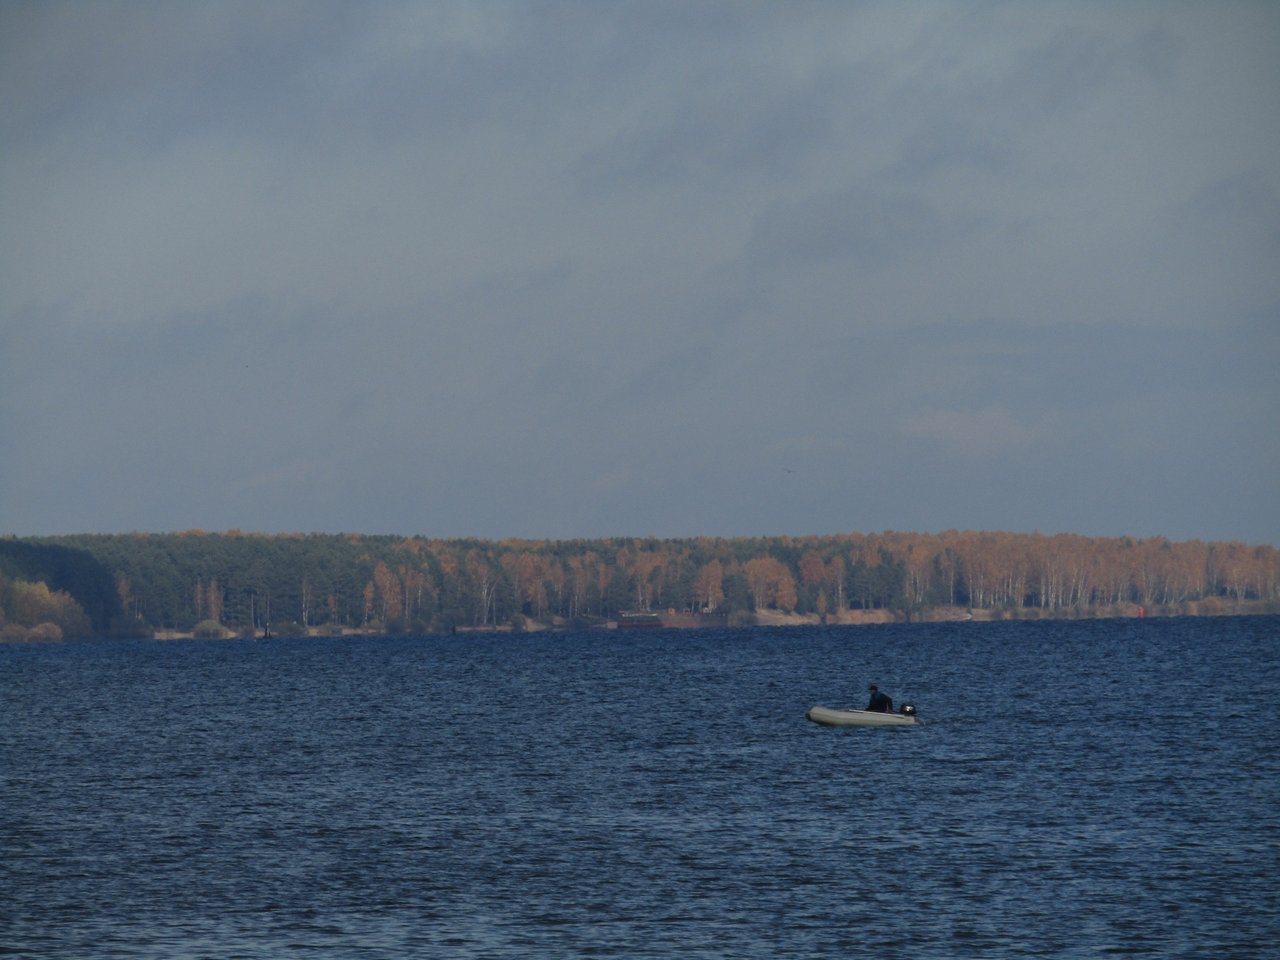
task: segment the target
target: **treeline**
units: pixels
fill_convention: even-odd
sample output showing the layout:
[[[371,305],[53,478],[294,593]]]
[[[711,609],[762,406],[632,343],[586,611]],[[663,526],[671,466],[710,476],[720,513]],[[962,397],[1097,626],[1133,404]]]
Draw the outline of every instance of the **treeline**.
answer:
[[[89,535],[0,541],[0,573],[25,582],[42,581],[77,598],[96,633],[134,634],[154,630],[293,633],[323,631],[443,632],[459,628],[598,624],[628,612],[652,611],[749,623],[765,610],[839,621],[866,610],[892,611],[895,617],[931,616],[938,610],[982,611],[1003,616],[1101,616],[1138,604],[1150,615],[1280,611],[1280,550],[1237,543],[975,532],[854,534],[819,537],[649,539],[623,538],[563,541],[435,539],[353,535],[264,535],[194,531],[170,534]]]
[[[62,639],[109,635],[112,631],[131,626],[121,614],[114,577],[89,552],[51,543],[40,543],[9,538],[0,540],[0,640],[58,641]]]

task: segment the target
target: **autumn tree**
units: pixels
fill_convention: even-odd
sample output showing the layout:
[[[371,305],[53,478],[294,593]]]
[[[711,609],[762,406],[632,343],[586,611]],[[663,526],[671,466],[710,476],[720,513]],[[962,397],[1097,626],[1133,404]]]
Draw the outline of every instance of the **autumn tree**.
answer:
[[[801,610],[817,610],[818,595],[823,593],[827,580],[827,566],[822,556],[817,550],[809,549],[803,553],[798,563],[799,583],[801,593],[799,604]],[[823,609],[818,613],[825,614],[826,600],[823,596]]]
[[[847,608],[846,589],[846,565],[843,556],[837,555],[832,558],[827,565],[827,589],[834,595],[834,608],[837,612]]]
[[[400,579],[403,586],[403,600],[402,615],[406,623],[428,619],[428,612],[434,603],[434,592],[430,577],[422,570],[414,566],[406,565],[400,568]]]
[[[778,560],[769,556],[762,556],[750,560],[745,566],[745,575],[755,609],[771,608],[789,612],[795,608],[796,602],[795,580],[787,567]]]
[[[652,610],[653,600],[661,591],[662,577],[665,567],[665,558],[659,554],[651,551],[641,551],[632,558],[630,565],[630,575],[635,591],[636,610]]]
[[[694,581],[695,596],[698,608],[702,612],[713,612],[721,606],[725,599],[723,587],[723,567],[719,560],[712,560],[699,568]]]
[[[66,591],[50,590],[45,582],[3,581],[3,590],[0,596],[0,612],[4,613],[1,619],[32,629],[48,624],[56,627],[57,637],[89,637],[92,631],[89,619],[75,599]]]
[[[99,634],[161,626],[189,630],[203,617],[214,618],[233,630],[256,626],[269,598],[276,612],[288,611],[305,626],[367,624],[376,620],[434,628],[505,623],[515,613],[580,620],[637,608],[714,609],[727,613],[772,607],[818,613],[855,606],[916,608],[942,604],[992,608],[1031,606],[1078,615],[1135,602],[1184,613],[1255,609],[1280,604],[1280,551],[1269,545],[961,531],[934,534],[886,533],[809,537],[698,538],[681,540],[619,538],[560,542],[452,540],[355,535],[164,534],[84,535],[54,538],[0,538],[0,575],[70,594]]]
[[[465,560],[465,571],[472,586],[473,606],[473,622],[477,625],[484,626],[492,620],[496,625],[496,613],[498,580],[492,568],[478,549],[472,549],[467,554]]]
[[[376,566],[374,572],[374,583],[377,594],[377,608],[379,619],[386,620],[400,617],[403,598],[402,583],[385,561],[380,561]]]

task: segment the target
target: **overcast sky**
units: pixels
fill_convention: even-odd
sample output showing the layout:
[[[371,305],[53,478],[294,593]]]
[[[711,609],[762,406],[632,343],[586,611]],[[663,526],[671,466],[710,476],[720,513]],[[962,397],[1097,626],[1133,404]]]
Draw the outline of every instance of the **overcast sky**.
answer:
[[[0,3],[0,531],[19,535],[193,528],[542,538],[784,534],[979,529],[1280,542],[1280,3],[594,2],[6,2]]]

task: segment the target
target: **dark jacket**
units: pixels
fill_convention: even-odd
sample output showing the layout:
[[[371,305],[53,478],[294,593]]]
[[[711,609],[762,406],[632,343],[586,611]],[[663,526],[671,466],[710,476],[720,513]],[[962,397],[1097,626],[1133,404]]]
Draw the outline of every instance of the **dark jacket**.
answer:
[[[866,708],[867,711],[889,713],[893,711],[893,706],[892,699],[886,694],[878,690],[871,694],[870,702]]]

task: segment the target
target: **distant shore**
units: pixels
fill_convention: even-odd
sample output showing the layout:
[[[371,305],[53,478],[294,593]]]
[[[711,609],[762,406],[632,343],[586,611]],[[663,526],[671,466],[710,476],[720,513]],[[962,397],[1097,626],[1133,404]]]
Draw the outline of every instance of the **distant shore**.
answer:
[[[1280,613],[1280,550],[1267,545],[971,531],[858,533],[804,537],[646,539],[622,538],[571,542],[452,540],[357,535],[262,535],[192,531],[174,534],[81,535],[49,538],[0,538],[0,642],[42,642],[93,637],[261,637],[267,623],[276,636],[406,635],[767,626],[857,625],[914,622],[1099,619]]]
[[[951,607],[932,608],[908,615],[904,612],[879,609],[845,611],[825,616],[767,610],[737,617],[730,623],[723,619],[718,623],[671,611],[655,614],[659,622],[648,629],[675,630],[700,629],[712,626],[753,627],[871,626],[898,623],[934,623],[1038,621],[1070,621],[1128,619],[1159,619],[1177,617],[1255,616],[1274,615],[1276,611],[1263,603],[1226,603],[1203,601],[1169,608],[1149,609],[1137,604],[1127,603],[1080,613],[1076,616],[1063,616],[1061,611],[1042,611],[1030,608],[1000,610]],[[619,631],[618,620],[605,620],[582,627],[557,618],[546,621],[526,619],[519,627],[511,624],[458,626],[445,633],[433,632],[426,635],[558,633],[578,630]],[[376,627],[322,626],[275,632],[274,639],[385,636],[387,632]],[[152,638],[158,640],[194,639],[194,631],[157,629]],[[248,634],[228,629],[222,639],[251,638]],[[252,637],[263,638],[261,629]]]

